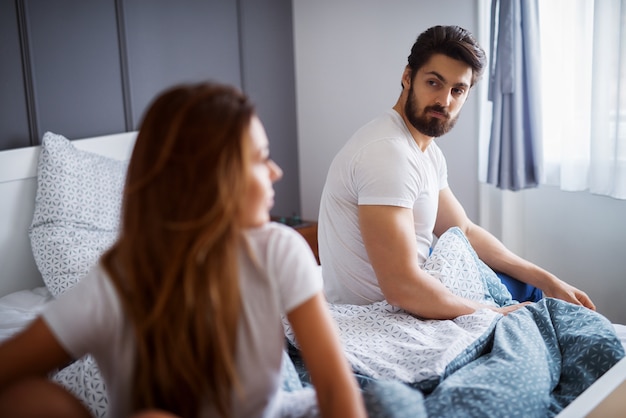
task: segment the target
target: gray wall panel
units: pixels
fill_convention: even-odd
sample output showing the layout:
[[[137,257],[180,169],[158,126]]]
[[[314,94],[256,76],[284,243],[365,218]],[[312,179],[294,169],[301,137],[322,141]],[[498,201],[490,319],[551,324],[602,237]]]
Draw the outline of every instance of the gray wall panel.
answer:
[[[284,176],[275,186],[276,193],[275,204],[272,214],[279,216],[301,215],[300,202],[293,196],[299,196],[299,173],[297,139],[294,54],[291,0],[241,0],[241,53],[244,89],[257,105],[258,114],[263,122],[269,138],[272,158],[283,168]]]
[[[2,132],[0,139],[0,150],[30,146],[28,118],[21,52],[17,12],[14,0],[0,0],[0,125]]]
[[[49,130],[62,134],[70,138],[77,138],[125,131],[119,52],[116,25],[115,3],[102,1],[88,2],[80,0],[29,0],[25,2],[30,43],[34,90],[36,98],[36,110],[38,117],[38,136]]]
[[[154,96],[165,88],[183,82],[195,82],[210,79],[240,86],[239,40],[238,35],[237,2],[230,0],[188,0],[181,2],[166,0],[153,0],[149,1],[128,1],[124,3],[125,27],[127,42],[132,109],[134,126],[138,127],[145,109]]]
[[[74,139],[138,129],[145,110],[156,94],[177,83],[213,80],[239,86],[251,97],[270,137],[272,156],[285,172],[284,178],[276,185],[277,195],[273,215],[287,216],[300,215],[292,15],[291,0],[187,0],[183,2],[167,0],[106,0],[86,2],[82,0],[0,0],[0,150],[38,144],[44,132],[49,130]]]

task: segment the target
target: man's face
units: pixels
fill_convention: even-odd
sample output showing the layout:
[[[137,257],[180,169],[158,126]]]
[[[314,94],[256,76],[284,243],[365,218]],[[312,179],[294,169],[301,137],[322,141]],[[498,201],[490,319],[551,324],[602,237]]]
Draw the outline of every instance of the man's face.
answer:
[[[450,131],[457,121],[461,109],[469,92],[472,74],[472,68],[463,62],[453,59],[441,54],[436,54],[417,72],[412,80],[408,80],[410,84],[404,111],[407,118],[414,128],[424,135],[430,137],[439,137]],[[409,77],[410,72],[406,71],[404,76]]]

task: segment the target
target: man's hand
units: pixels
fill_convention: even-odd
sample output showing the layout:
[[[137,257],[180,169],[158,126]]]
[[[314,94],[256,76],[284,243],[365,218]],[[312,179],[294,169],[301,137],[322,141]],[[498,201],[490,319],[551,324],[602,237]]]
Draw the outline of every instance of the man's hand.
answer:
[[[596,309],[594,304],[586,293],[566,283],[559,279],[555,279],[551,284],[550,287],[542,290],[545,296],[560,299],[574,304],[583,306],[595,311]]]
[[[454,225],[460,227],[468,239],[481,260],[485,262],[491,269],[505,273],[523,282],[541,289],[545,296],[556,298],[575,304],[587,307],[592,310],[596,310],[595,306],[587,294],[559,279],[555,275],[508,250],[501,242],[485,229],[475,224],[467,217],[460,204],[449,188],[440,190],[438,214],[434,232],[438,236]]]
[[[524,303],[513,304],[515,305],[510,305],[502,307],[490,307],[488,308],[492,310],[506,316],[506,315],[515,311],[523,307],[532,303],[533,302],[522,302]]]

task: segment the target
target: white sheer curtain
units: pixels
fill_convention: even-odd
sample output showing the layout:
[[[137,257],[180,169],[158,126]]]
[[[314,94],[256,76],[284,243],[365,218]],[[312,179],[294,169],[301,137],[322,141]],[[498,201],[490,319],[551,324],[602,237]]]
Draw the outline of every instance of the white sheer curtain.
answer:
[[[539,5],[542,64],[544,165],[545,182],[572,191],[587,190],[596,193],[626,200],[626,0],[540,0]]]

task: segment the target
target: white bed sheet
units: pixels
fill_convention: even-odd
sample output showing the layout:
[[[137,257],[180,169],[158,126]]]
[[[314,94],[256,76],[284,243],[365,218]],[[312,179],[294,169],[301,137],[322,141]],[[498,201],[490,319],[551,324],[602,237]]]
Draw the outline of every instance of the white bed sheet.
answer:
[[[5,340],[23,328],[38,315],[43,308],[45,304],[53,298],[45,286],[27,290],[23,290],[11,293],[0,298],[0,341]]]

